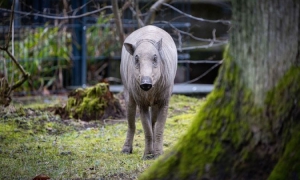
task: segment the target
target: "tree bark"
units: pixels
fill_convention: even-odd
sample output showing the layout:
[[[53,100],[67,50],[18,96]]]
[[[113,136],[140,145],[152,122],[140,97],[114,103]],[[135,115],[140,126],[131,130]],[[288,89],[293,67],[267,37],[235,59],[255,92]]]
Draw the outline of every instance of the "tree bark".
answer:
[[[123,44],[125,38],[124,37],[123,27],[122,22],[119,11],[118,2],[117,0],[111,0],[112,6],[112,8],[113,12],[116,25],[117,32],[119,36],[119,40],[121,45]]]
[[[208,96],[206,104],[202,106],[188,131],[171,150],[158,159],[139,179],[271,179],[300,179],[300,173],[300,40],[300,19],[299,14],[300,0],[273,0],[267,1],[251,0],[232,0],[233,11],[232,26],[230,34],[230,44],[224,52],[224,60],[215,84],[214,91]]]

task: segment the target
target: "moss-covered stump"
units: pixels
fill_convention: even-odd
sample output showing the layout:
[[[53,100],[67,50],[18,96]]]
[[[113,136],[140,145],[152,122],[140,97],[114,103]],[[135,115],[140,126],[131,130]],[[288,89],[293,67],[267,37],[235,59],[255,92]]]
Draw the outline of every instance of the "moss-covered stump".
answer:
[[[85,89],[79,88],[69,93],[67,102],[65,107],[56,112],[65,117],[80,119],[85,121],[94,120],[102,120],[106,118],[124,118],[125,116],[124,110],[122,110],[119,99],[115,98],[112,92],[109,91],[109,85],[106,83],[100,83],[94,86]]]

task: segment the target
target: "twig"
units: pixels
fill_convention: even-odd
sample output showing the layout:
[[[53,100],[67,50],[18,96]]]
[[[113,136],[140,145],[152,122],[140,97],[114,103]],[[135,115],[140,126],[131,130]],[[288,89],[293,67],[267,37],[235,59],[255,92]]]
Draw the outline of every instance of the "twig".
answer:
[[[216,36],[215,35],[216,29],[213,29],[212,34],[213,38],[209,45],[212,46],[216,40]]]
[[[171,23],[167,21],[157,21],[154,23],[162,23],[167,24],[175,30],[181,33],[182,34],[186,35],[198,41],[209,42],[213,41],[211,40],[213,39],[209,39],[201,38],[197,37],[192,34],[181,30],[177,28]],[[214,42],[225,42],[223,41],[222,41],[215,39]]]
[[[182,49],[182,37],[180,32],[178,31],[176,31],[176,33],[178,37],[178,49],[181,53]]]
[[[181,84],[189,84],[194,82],[202,78],[208,74],[210,72],[217,67],[222,64],[223,61],[220,61],[220,62],[216,64],[209,69],[205,72],[196,78],[193,79],[189,81],[182,83],[178,83]]]
[[[131,7],[129,7],[132,12],[133,16],[135,16],[137,20],[139,27],[141,27],[145,26],[144,22],[139,18],[135,10]]]
[[[107,9],[112,9],[112,6],[104,6],[106,7],[89,12],[79,15],[69,16],[55,16],[45,15],[37,13],[28,12],[18,11],[14,11],[14,13],[25,15],[31,15],[45,18],[52,19],[64,20],[71,19],[81,18],[86,16],[100,12]],[[13,11],[8,9],[2,8],[0,8],[0,11],[9,12],[13,12]]]
[[[134,10],[132,6],[129,7],[132,12],[133,16],[135,16],[137,20],[139,28],[145,26],[144,22],[142,21],[138,14],[139,11],[138,2],[137,0],[134,5],[135,5],[135,9],[137,10]]]
[[[197,46],[187,47],[181,48],[182,51],[187,50],[201,49],[205,49],[213,47],[216,47],[224,45],[228,43],[228,41],[224,41],[216,44],[211,44],[211,43],[207,45],[203,45]]]
[[[212,34],[213,38],[208,45],[195,46],[189,47],[185,47],[181,48],[181,47],[177,50],[182,51],[186,50],[201,49],[206,49],[208,48],[221,46],[226,44],[228,43],[227,39],[226,41],[218,41],[220,43],[213,43],[217,41],[216,39],[215,33],[216,31],[214,28]]]
[[[144,23],[146,25],[150,23],[150,20],[155,12],[161,7],[161,5],[165,4],[169,2],[171,2],[171,0],[159,0],[155,2],[151,7],[145,18]]]
[[[129,0],[127,1],[123,4],[123,5],[121,9],[121,14],[129,7],[131,6],[131,1]]]
[[[199,64],[212,64],[219,63],[223,60],[178,60],[178,63],[184,63]]]
[[[79,11],[89,4],[91,1],[92,3],[92,0],[90,1],[75,9],[74,10],[72,14],[73,16]]]
[[[227,24],[227,25],[231,24],[231,22],[227,20],[209,20],[201,18],[196,17],[189,14],[183,12],[173,6],[166,3],[162,3],[162,5],[166,6],[183,15],[192,19],[205,22],[216,23],[220,23]]]
[[[139,0],[134,0],[133,3],[134,1],[134,5],[136,13],[136,18],[139,23],[139,28],[140,28],[146,25],[144,23],[142,20],[139,15],[141,14],[141,12],[139,8]]]

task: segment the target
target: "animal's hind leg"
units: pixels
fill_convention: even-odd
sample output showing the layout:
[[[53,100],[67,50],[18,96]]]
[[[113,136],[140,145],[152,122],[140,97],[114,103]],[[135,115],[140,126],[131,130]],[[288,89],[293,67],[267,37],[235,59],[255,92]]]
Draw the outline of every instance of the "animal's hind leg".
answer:
[[[130,98],[127,101],[127,115],[128,125],[127,136],[125,142],[123,146],[122,152],[125,153],[132,153],[133,147],[132,148],[133,140],[134,136],[136,127],[135,124],[136,106],[136,104],[132,97],[128,97]]]

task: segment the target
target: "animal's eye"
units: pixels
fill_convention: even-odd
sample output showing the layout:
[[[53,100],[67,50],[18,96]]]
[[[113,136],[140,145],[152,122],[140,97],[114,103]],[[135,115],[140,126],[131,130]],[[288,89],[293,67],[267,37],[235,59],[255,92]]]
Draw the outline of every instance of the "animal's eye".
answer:
[[[156,64],[157,62],[157,55],[155,54],[153,58],[153,64]]]
[[[137,54],[135,57],[135,66],[138,67],[139,65],[139,56]]]
[[[139,62],[139,58],[137,54],[135,57],[135,63],[138,63]]]

